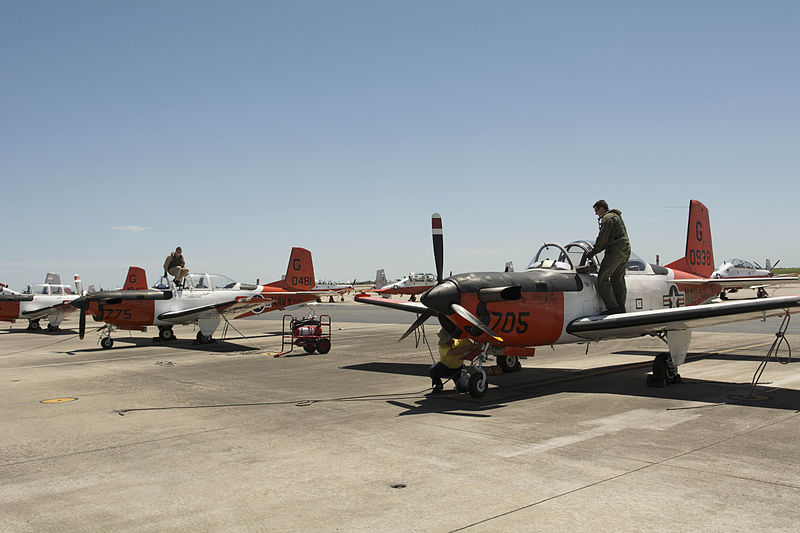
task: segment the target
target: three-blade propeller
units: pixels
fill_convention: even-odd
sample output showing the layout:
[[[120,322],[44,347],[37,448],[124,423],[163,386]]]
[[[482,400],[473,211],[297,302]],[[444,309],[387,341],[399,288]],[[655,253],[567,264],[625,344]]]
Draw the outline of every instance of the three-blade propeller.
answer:
[[[460,295],[457,285],[451,281],[444,282],[443,273],[443,257],[444,253],[442,220],[439,213],[434,213],[431,219],[433,247],[437,278],[437,285],[430,289],[420,297],[420,302],[428,307],[398,340],[398,342],[405,338],[432,316],[439,315],[457,314],[468,322],[499,342],[503,339],[497,335],[473,314],[460,304]]]

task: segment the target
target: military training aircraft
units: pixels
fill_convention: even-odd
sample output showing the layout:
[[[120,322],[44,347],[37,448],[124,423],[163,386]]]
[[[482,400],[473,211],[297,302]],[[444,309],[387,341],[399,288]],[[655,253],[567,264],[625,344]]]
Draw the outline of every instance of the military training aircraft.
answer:
[[[723,289],[720,294],[721,299],[725,299],[728,292],[734,293],[743,288],[757,289],[757,297],[762,298],[768,296],[767,287],[775,287],[790,281],[798,281],[798,275],[774,275],[773,270],[781,260],[779,260],[773,265],[768,258],[764,269],[757,263],[735,258],[723,262],[721,266],[711,274],[711,278],[718,279]]]
[[[354,291],[355,278],[352,283],[348,284],[340,283],[335,283],[331,281],[320,280],[316,280],[313,291],[317,292],[330,293],[330,301],[333,301],[333,294],[339,294],[341,301],[344,301],[344,295]]]
[[[190,273],[179,288],[163,276],[153,289],[147,287],[145,271],[138,267],[130,267],[123,289],[89,293],[71,302],[72,306],[89,312],[95,321],[106,322],[101,334],[101,347],[110,349],[113,345],[111,334],[114,329],[146,331],[147,326],[156,325],[159,330],[159,338],[164,341],[174,340],[173,325],[196,324],[199,329],[195,338],[201,343],[211,342],[213,334],[222,320],[250,316],[315,300],[321,294],[314,291],[314,276],[311,252],[305,249],[296,247],[292,249],[285,277],[281,280],[265,285],[239,283],[223,275]],[[81,312],[79,324],[80,339],[85,337],[85,314]]]
[[[576,241],[565,245],[547,243],[541,247],[524,272],[470,272],[443,278],[443,237],[441,216],[435,212],[432,217],[433,244],[438,284],[422,295],[419,302],[408,302],[357,295],[355,301],[417,313],[417,319],[403,335],[401,340],[434,315],[454,339],[467,337],[483,343],[483,349],[469,367],[468,391],[474,397],[482,397],[487,391],[487,376],[482,364],[493,355],[504,372],[519,369],[519,356],[533,356],[537,346],[594,341],[650,335],[660,337],[668,346],[668,353],[656,355],[647,385],[660,386],[679,381],[678,366],[684,362],[690,344],[692,328],[800,312],[800,296],[778,297],[710,303],[721,291],[720,281],[709,278],[714,266],[708,209],[700,202],[691,199],[685,256],[663,267],[649,264],[632,254],[626,270],[627,295],[626,314],[598,315],[603,306],[596,289],[599,255],[587,261],[584,255],[591,247],[590,241]]]
[[[29,285],[26,291],[22,293],[8,289],[5,285],[0,284],[0,321],[14,322],[18,319],[25,319],[29,321],[27,329],[34,331],[40,330],[40,319],[48,318],[47,332],[54,332],[58,330],[61,323],[67,314],[77,311],[68,304],[83,293],[83,287],[79,275],[74,276],[75,289],[67,285],[62,284],[59,275],[54,273],[47,273],[44,284]]]
[[[436,279],[433,274],[411,273],[406,278],[389,283],[386,278],[384,269],[379,269],[376,273],[376,278],[374,288],[369,290],[382,296],[397,295],[410,295],[410,301],[415,301],[417,295],[422,293],[433,287],[436,283]]]

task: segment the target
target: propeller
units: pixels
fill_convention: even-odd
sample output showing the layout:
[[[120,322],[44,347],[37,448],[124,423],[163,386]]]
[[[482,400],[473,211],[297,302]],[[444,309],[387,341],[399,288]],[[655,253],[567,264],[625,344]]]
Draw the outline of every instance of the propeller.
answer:
[[[434,310],[428,309],[420,315],[418,317],[415,321],[398,340],[398,343],[404,339],[420,326],[423,323],[434,314]]]
[[[473,326],[477,327],[486,334],[501,342],[503,339],[497,335],[474,315],[458,303],[451,304],[451,309],[457,314],[466,320],[470,322]]]
[[[85,314],[88,309],[89,303],[88,297],[85,295],[77,298],[71,301],[70,305],[78,309],[79,311],[79,337],[82,341],[85,336],[86,322],[86,318]]]
[[[434,257],[435,261],[437,277],[437,284],[441,284],[443,280],[443,233],[442,220],[439,213],[434,213],[432,216],[432,233]]]
[[[436,315],[457,314],[486,334],[502,343],[502,338],[497,335],[474,315],[460,304],[460,293],[457,285],[452,281],[443,281],[443,256],[444,252],[442,219],[440,213],[434,213],[431,219],[433,248],[437,279],[437,284],[422,295],[419,301],[429,308],[422,313],[398,340],[400,342],[414,331],[430,317]]]

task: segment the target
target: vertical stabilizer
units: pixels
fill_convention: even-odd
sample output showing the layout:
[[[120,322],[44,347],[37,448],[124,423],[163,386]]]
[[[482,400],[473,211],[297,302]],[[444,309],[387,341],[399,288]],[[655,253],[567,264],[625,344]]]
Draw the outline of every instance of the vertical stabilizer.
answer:
[[[714,260],[708,207],[696,200],[690,200],[685,256],[665,266],[674,270],[678,270],[705,278],[710,277],[714,270]]]
[[[145,271],[141,267],[130,266],[129,270],[123,286],[123,290],[147,290],[147,283]]]
[[[306,249],[298,247],[293,247],[291,253],[285,277],[282,281],[284,289],[292,291],[307,291],[313,289],[315,285],[315,279],[311,252]]]
[[[378,269],[376,272],[376,276],[374,285],[374,289],[380,289],[387,285],[388,283],[385,273],[384,269]]]
[[[60,276],[56,273],[48,272],[46,275],[44,283],[46,284],[59,285],[61,284]]]

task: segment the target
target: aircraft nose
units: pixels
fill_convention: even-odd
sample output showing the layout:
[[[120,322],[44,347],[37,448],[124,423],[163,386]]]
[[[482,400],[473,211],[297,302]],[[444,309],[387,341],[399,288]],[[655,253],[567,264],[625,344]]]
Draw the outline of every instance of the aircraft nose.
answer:
[[[458,304],[460,301],[460,293],[457,286],[451,281],[446,281],[433,287],[421,296],[420,302],[437,313],[446,314],[452,313],[452,304]]]

